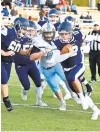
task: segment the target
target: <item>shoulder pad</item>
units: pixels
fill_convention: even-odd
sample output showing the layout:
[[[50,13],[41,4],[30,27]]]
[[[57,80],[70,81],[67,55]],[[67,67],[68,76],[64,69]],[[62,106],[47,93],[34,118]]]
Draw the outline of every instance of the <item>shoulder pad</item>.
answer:
[[[1,34],[5,36],[7,36],[8,29],[7,28],[3,26],[2,28],[1,26]]]

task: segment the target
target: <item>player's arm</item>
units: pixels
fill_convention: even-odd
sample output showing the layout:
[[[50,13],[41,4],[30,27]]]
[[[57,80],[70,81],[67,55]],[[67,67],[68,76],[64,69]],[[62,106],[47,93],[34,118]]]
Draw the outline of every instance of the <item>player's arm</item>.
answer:
[[[72,49],[72,45],[71,44],[67,44],[61,49],[60,53],[61,51],[61,54],[65,54],[70,52]]]
[[[39,51],[39,52],[31,54],[30,57],[31,62],[32,61],[40,59],[45,53],[44,51]]]
[[[9,51],[5,52],[5,51],[1,49],[1,55],[4,56],[13,56],[14,54],[14,52],[13,51]]]
[[[27,56],[28,54],[29,56],[32,50],[32,48],[29,48],[29,49],[25,51],[21,49],[20,49],[19,53],[22,55],[26,55]]]

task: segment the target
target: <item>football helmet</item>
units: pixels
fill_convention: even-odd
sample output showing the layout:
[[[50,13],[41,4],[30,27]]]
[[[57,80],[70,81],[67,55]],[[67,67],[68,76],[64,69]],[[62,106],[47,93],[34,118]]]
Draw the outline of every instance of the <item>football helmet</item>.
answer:
[[[27,29],[28,26],[29,28],[29,22],[26,18],[22,17],[19,17],[14,20],[14,24],[16,31],[20,31],[22,29]]]
[[[59,38],[64,41],[69,41],[70,40],[72,36],[72,32],[73,28],[71,23],[67,22],[62,22],[59,27],[58,29],[59,37]]]
[[[59,15],[59,11],[56,9],[55,8],[51,9],[48,13],[48,18],[51,23],[54,24],[60,21]]]
[[[46,40],[48,42],[50,42],[54,39],[56,30],[55,29],[54,25],[52,23],[48,22],[43,25],[41,31],[42,29],[42,35],[45,41]]]
[[[28,34],[29,33],[27,33],[31,26],[28,19],[21,17],[17,18],[16,18],[14,22],[14,24],[16,31],[19,36],[23,36],[24,35],[28,37],[29,37]]]
[[[74,28],[75,25],[75,18],[74,18],[71,16],[67,16],[64,21],[67,22],[71,23]]]
[[[29,21],[29,27],[27,28],[27,32],[26,33],[27,37],[32,38],[36,36],[37,36],[37,26],[35,22],[31,21]]]

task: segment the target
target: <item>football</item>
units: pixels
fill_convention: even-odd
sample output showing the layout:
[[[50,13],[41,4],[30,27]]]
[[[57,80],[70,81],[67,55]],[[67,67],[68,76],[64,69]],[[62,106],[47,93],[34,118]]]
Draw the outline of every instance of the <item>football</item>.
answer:
[[[72,45],[71,44],[67,44],[62,48],[61,53],[61,54],[65,54],[70,52],[72,48]]]

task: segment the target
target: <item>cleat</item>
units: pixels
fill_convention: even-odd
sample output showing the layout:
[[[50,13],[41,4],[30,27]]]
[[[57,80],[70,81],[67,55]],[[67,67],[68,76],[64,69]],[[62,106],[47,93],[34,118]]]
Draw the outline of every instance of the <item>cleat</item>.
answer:
[[[64,111],[66,110],[66,102],[64,101],[62,102],[60,102],[60,106],[59,110]]]
[[[25,90],[22,86],[21,89],[22,87],[21,92],[21,96],[23,100],[27,100],[27,94],[28,90]]]
[[[92,83],[96,83],[96,80],[92,79],[92,80],[88,82]]]
[[[72,97],[71,96],[70,94],[66,94],[64,97],[64,100],[68,100]]]
[[[98,108],[95,112],[94,110],[91,120],[97,120],[99,115],[100,115],[100,110]]]
[[[36,101],[36,105],[39,106],[46,107],[49,106],[45,103],[41,101]]]
[[[4,104],[6,108],[9,112],[13,110],[14,109],[12,105],[11,104],[9,97],[7,99],[3,99]]]
[[[11,105],[10,107],[7,108],[6,106],[6,108],[9,112],[13,110],[14,109]]]

